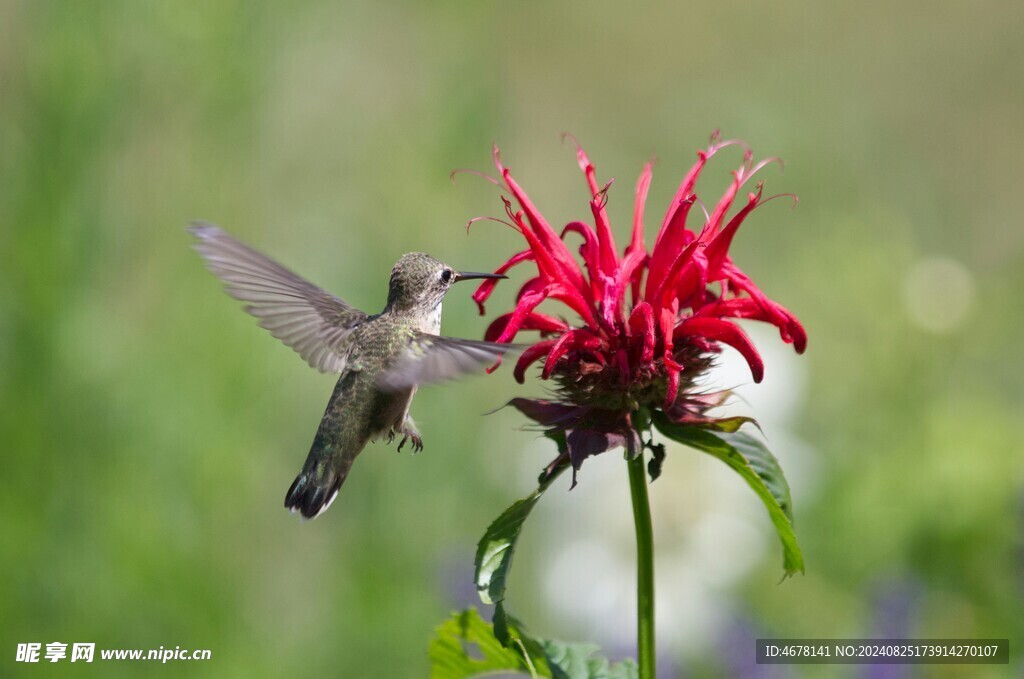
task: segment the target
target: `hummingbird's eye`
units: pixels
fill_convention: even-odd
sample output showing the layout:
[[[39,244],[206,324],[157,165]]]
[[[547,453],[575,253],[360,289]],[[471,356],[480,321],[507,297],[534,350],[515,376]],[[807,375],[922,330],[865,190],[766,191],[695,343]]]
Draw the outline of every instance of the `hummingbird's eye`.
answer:
[[[441,273],[441,278],[442,282],[446,283],[450,282],[453,276],[453,271],[450,269],[444,269]]]

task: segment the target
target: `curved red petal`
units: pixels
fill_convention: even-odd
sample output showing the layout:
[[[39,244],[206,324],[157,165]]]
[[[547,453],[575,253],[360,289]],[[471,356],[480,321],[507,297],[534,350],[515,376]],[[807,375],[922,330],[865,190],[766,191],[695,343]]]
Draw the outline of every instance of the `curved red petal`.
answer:
[[[577,162],[580,169],[585,175],[592,197],[596,196],[599,192],[593,166],[578,140],[574,135],[567,133],[562,134],[563,140],[567,139],[572,142],[576,149]]]
[[[685,223],[689,212],[695,202],[695,197],[691,194],[684,198],[678,210],[673,213],[672,227],[667,234],[659,238],[651,252],[647,282],[644,295],[646,299],[650,300],[657,296],[657,291],[664,287],[666,278],[673,265],[679,258],[684,247],[694,242],[692,233],[685,229]]]
[[[593,325],[595,321],[595,307],[590,290],[585,287],[581,290],[575,286],[565,281],[556,262],[552,259],[549,252],[534,234],[522,222],[521,213],[512,213],[508,201],[504,199],[509,210],[509,215],[515,222],[519,231],[527,241],[538,265],[538,269],[545,282],[562,292],[559,296],[551,295],[563,301],[581,316],[588,325]],[[564,243],[559,240],[559,245],[565,249]]]
[[[652,178],[652,165],[649,161],[644,166],[636,184],[634,211],[631,242],[627,249],[627,254],[636,251],[647,251],[644,244],[643,221],[645,206]]]
[[[494,163],[510,191],[522,208],[532,228],[533,232],[539,240],[547,249],[550,256],[556,263],[563,276],[583,292],[583,275],[568,249],[560,239],[546,220],[532,203],[527,195],[512,177],[510,171],[501,164],[498,148],[494,147]]]
[[[719,230],[722,221],[739,190],[761,169],[770,163],[777,162],[781,165],[781,159],[772,157],[761,161],[752,166],[752,153],[747,149],[744,154],[743,162],[739,169],[733,172],[734,180],[715,208],[701,234],[703,239],[708,232],[708,239]],[[759,196],[760,190],[759,186],[757,193]]]
[[[719,200],[701,232],[700,237],[704,242],[708,242],[713,234],[715,234],[719,229],[720,224],[726,213],[731,206],[738,192],[744,181],[743,171],[750,158],[750,152],[746,151],[744,158],[744,165],[738,170],[732,172],[733,176],[733,180],[723,195]]]
[[[592,294],[597,299],[601,294],[601,287],[602,279],[598,260],[600,247],[595,233],[586,223],[579,221],[568,222],[560,236],[564,239],[567,233],[572,232],[577,233],[584,238],[584,242],[580,249],[590,278]]]
[[[481,316],[485,314],[484,304],[492,293],[499,279],[485,279],[473,294],[472,298],[477,304]],[[531,250],[526,250],[517,253],[510,258],[496,269],[493,273],[500,274],[504,274],[514,266],[525,261],[533,260],[533,254]]]
[[[560,319],[532,311],[524,318],[520,326],[520,330],[534,330],[544,333],[563,332],[569,329],[569,325]],[[488,327],[484,336],[485,341],[495,341],[503,332],[513,317],[513,313],[506,313],[493,321]]]
[[[805,352],[807,344],[807,335],[805,330],[797,318],[783,306],[776,303],[778,310],[785,314],[789,320],[788,333],[792,342],[795,350],[799,355]],[[787,338],[783,336],[784,341]]]
[[[594,166],[576,138],[570,134],[566,134],[562,137],[569,140],[575,145],[578,165],[585,176],[592,198],[590,204],[595,220],[596,232],[599,245],[599,258],[601,269],[606,276],[610,276],[617,264],[617,251],[605,207],[605,195],[611,181],[602,189],[598,188]],[[592,277],[597,272],[592,271]]]
[[[646,301],[642,301],[634,308],[629,320],[629,328],[634,336],[640,335],[642,341],[641,360],[645,363],[649,363],[653,360],[656,337],[654,318],[652,307]]]
[[[747,203],[729,222],[726,227],[716,234],[709,242],[706,253],[709,264],[709,278],[713,280],[717,278],[734,236],[739,227],[750,213],[760,205],[761,187],[759,186],[757,192],[749,194]]]
[[[673,405],[678,395],[679,379],[681,369],[669,367],[667,374],[667,382],[666,395],[663,408],[668,409]]]
[[[652,267],[649,272],[645,297],[654,307],[656,311],[664,307],[666,299],[673,293],[679,278],[684,268],[692,259],[699,245],[699,241],[693,240],[684,248],[675,254],[674,260],[657,275]]]
[[[547,354],[555,343],[555,340],[544,340],[527,348],[520,356],[513,371],[513,375],[516,381],[521,384],[524,382],[526,369],[532,364]]]
[[[607,276],[612,276],[618,265],[618,257],[613,234],[610,227],[605,205],[605,196],[602,195],[591,200],[590,204],[595,223],[599,245],[600,261],[603,273]],[[607,190],[608,186],[603,189]]]
[[[698,151],[698,160],[690,169],[680,184],[664,218],[653,248],[657,249],[663,238],[671,232],[670,226],[673,222],[677,211],[687,197],[693,194],[693,188],[708,160],[723,148],[742,143],[736,140],[721,141],[716,135],[712,135],[711,141],[707,149]]]
[[[523,221],[521,211],[513,213],[511,203],[507,198],[502,197],[507,213],[514,223],[515,227],[525,238],[530,249],[533,253],[540,273],[552,279],[561,279],[561,270],[558,264],[551,256],[550,251]]]
[[[518,303],[512,314],[505,328],[501,334],[495,341],[499,343],[506,343],[511,341],[516,335],[520,329],[526,318],[546,297],[545,291],[532,291],[523,296]]]
[[[675,293],[679,300],[681,307],[693,307],[698,308],[704,304],[708,293],[707,287],[709,282],[708,270],[709,264],[704,247],[697,247],[693,252],[691,257],[685,263],[675,282]]]
[[[763,363],[756,349],[746,334],[737,326],[731,322],[716,318],[696,317],[690,317],[682,322],[676,329],[674,333],[675,337],[697,336],[724,343],[736,349],[744,357],[750,368],[754,382],[758,383],[762,381],[764,372]]]
[[[589,303],[576,289],[560,283],[553,283],[548,285],[547,290],[548,296],[564,303],[578,313],[583,320],[585,325],[592,327],[597,326],[597,318]]]
[[[727,258],[722,266],[722,271],[731,285],[738,290],[746,292],[762,309],[766,315],[764,320],[777,326],[784,341],[792,342],[798,353],[803,353],[806,347],[806,334],[802,326],[793,314],[777,303],[771,300],[758,288],[756,284]]]
[[[806,332],[794,314],[780,304],[764,298],[763,302],[770,306],[770,311],[756,300],[748,297],[714,301],[698,310],[696,315],[703,317],[725,317],[749,319],[771,323],[779,329],[781,338],[788,343],[792,343],[797,353],[803,353],[806,348],[807,337]]]
[[[543,291],[547,286],[544,277],[538,276],[527,280],[516,294],[516,301],[517,303],[528,293],[536,291]]]
[[[610,326],[621,325],[624,321],[624,307],[626,291],[630,285],[635,279],[635,275],[647,258],[646,254],[641,248],[630,252],[620,263],[615,273],[614,279],[605,285],[602,298],[602,309],[605,322]]]
[[[570,345],[579,331],[577,330],[570,330],[562,335],[549,350],[542,372],[542,379],[548,379],[558,360],[569,351]]]
[[[666,366],[670,371],[682,369],[673,358],[674,343],[673,328],[674,328],[679,308],[679,303],[678,299],[672,299],[667,306],[657,311],[658,330],[660,338],[662,342],[662,359]]]

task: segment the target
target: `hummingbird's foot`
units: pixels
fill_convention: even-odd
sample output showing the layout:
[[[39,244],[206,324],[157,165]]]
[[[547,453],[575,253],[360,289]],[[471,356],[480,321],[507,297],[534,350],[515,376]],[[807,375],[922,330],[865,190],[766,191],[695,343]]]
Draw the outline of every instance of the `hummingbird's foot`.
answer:
[[[402,445],[406,444],[406,440],[413,439],[413,453],[418,453],[423,450],[423,439],[420,435],[420,432],[416,430],[416,425],[411,417],[407,415],[405,420],[397,430],[401,435],[401,439],[398,443],[398,450],[400,453]],[[395,437],[393,428],[391,431],[391,438]]]
[[[408,419],[401,429],[403,436],[396,450],[401,451],[407,440],[411,439],[412,443],[412,449],[414,453],[420,452],[423,448],[423,442],[419,433]]]
[[[398,451],[401,451],[407,440],[412,439],[412,449],[415,454],[423,450],[423,444],[422,439],[418,433],[412,433],[410,434],[404,435],[397,448]]]

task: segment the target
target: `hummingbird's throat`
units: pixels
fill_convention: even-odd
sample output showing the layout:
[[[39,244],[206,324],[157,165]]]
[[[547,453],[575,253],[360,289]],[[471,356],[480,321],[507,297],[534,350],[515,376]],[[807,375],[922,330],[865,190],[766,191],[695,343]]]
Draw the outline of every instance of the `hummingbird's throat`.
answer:
[[[442,304],[440,301],[435,308],[430,312],[425,320],[423,331],[432,334],[437,334],[440,332],[442,308]]]

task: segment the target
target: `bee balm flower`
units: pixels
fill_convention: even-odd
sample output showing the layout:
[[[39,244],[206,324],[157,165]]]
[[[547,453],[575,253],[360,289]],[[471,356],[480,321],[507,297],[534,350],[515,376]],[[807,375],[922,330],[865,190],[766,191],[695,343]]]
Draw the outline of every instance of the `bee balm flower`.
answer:
[[[514,310],[497,318],[486,331],[486,340],[509,343],[523,331],[539,332],[539,339],[521,354],[513,374],[522,383],[527,367],[542,360],[541,377],[557,384],[556,400],[514,399],[511,404],[548,431],[565,434],[567,451],[549,469],[569,461],[576,472],[585,458],[622,445],[634,455],[641,447],[639,433],[648,427],[635,421],[658,409],[675,423],[721,429],[738,426],[746,418],[716,419],[705,413],[723,400],[726,394],[700,394],[694,388],[694,380],[707,371],[724,344],[733,347],[745,358],[755,382],[763,380],[763,363],[754,345],[733,319],[749,319],[774,324],[783,340],[802,353],[806,346],[806,333],[794,315],[764,294],[729,257],[729,247],[737,231],[753,210],[766,202],[760,181],[729,216],[742,189],[759,170],[775,159],[756,162],[741,141],[721,141],[716,133],[683,179],[669,205],[652,248],[645,245],[643,219],[653,169],[645,164],[637,183],[630,241],[620,256],[605,208],[610,183],[600,186],[588,155],[577,144],[577,160],[589,187],[591,222],[572,221],[558,235],[502,163],[495,147],[494,162],[511,199],[502,196],[510,224],[528,244],[495,271],[501,274],[520,264],[531,263],[537,271],[521,288]],[[693,189],[708,162],[719,150],[732,145],[744,146],[744,158],[726,190],[708,214]],[[579,317],[571,322],[536,310],[545,299],[557,300]],[[473,294],[481,312],[498,281],[488,279]],[[568,236],[579,236],[581,265],[564,241]],[[701,224],[692,230],[687,222]]]

